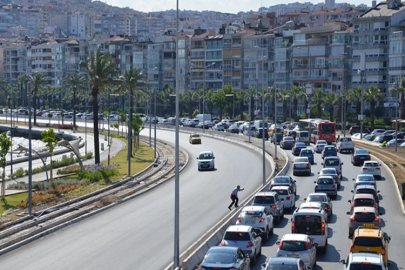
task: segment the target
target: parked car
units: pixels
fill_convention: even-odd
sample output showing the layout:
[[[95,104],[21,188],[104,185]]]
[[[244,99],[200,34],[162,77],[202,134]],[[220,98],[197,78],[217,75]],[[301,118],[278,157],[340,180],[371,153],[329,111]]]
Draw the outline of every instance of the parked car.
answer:
[[[280,143],[280,148],[285,149],[292,149],[294,145],[295,141],[293,138],[294,137],[283,137],[282,141]]]
[[[360,133],[361,129],[360,126],[352,126],[349,130],[350,135],[357,134],[355,133]],[[370,132],[371,131],[367,128],[363,127],[363,133],[365,133],[369,134]]]
[[[383,129],[375,129],[370,133],[373,135],[384,135],[384,132],[387,130]]]
[[[351,163],[354,165],[362,165],[365,161],[369,161],[371,158],[371,156],[368,150],[366,149],[356,149],[352,154],[351,159]]]
[[[220,123],[215,124],[212,128],[212,130],[219,131],[225,131],[224,125]]]
[[[236,125],[232,125],[227,129],[226,130],[227,132],[234,133],[238,134],[239,133],[239,129]]]
[[[373,141],[373,142],[382,143],[387,142],[393,139],[393,136],[391,135],[378,135]]]
[[[225,246],[214,246],[209,249],[205,255],[203,260],[200,265],[198,269],[221,269],[225,265],[231,267],[228,269],[241,270],[250,270],[250,256],[244,253],[241,249],[237,247]]]
[[[372,141],[376,138],[376,135],[373,135],[370,134],[366,135],[363,137],[365,139],[363,140]]]
[[[393,139],[389,141],[388,140],[387,146],[392,147],[394,147],[396,142],[394,141],[396,141],[395,138]],[[405,139],[397,139],[397,146],[398,146],[405,142]]]

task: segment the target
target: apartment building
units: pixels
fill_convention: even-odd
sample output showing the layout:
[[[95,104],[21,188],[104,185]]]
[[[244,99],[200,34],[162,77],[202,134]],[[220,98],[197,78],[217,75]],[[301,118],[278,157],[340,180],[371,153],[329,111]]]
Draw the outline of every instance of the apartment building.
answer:
[[[211,89],[215,92],[223,88],[223,35],[216,35],[212,36],[207,36],[205,39],[206,48],[205,53],[205,77],[204,77],[206,89]]]
[[[190,89],[195,90],[204,87],[205,81],[205,65],[206,67],[205,58],[205,54],[206,42],[205,38],[211,35],[215,35],[215,33],[209,32],[203,29],[194,29],[194,34],[191,38],[190,53]]]
[[[239,31],[239,32],[228,34],[223,34],[223,85],[229,85],[233,87],[235,91],[241,90],[243,86],[242,84],[243,72],[243,41],[245,34],[246,36],[247,31]]]
[[[189,58],[190,48],[191,41],[190,40],[191,34],[183,32],[180,32],[178,37],[178,62],[179,66],[178,75],[179,76],[178,81],[179,92],[183,94],[184,94],[189,90],[190,80],[190,62]]]
[[[152,89],[162,90],[163,86],[163,44],[161,43],[152,43],[147,45],[147,65],[148,63],[147,72],[147,78],[149,82]]]
[[[12,85],[16,83],[18,77],[23,73],[30,74],[31,69],[30,60],[31,51],[27,49],[29,45],[25,43],[23,44],[19,44],[8,46],[3,48],[3,77],[6,82]]]
[[[91,37],[94,35],[94,25],[92,17],[86,14],[71,14],[69,15],[68,16],[68,34],[72,36],[75,36],[80,38]]]
[[[276,35],[274,43],[274,62],[269,71],[273,73],[271,77],[270,76],[269,86],[276,86],[280,90],[288,90],[292,88],[292,78],[291,51],[291,47],[293,43],[293,34],[299,32],[299,30],[294,30],[290,31],[284,31],[282,35]]]
[[[166,84],[174,88],[176,87],[176,57],[177,59],[176,50],[176,40],[175,33],[168,31],[165,36],[165,40],[163,43],[163,82],[164,86]]]

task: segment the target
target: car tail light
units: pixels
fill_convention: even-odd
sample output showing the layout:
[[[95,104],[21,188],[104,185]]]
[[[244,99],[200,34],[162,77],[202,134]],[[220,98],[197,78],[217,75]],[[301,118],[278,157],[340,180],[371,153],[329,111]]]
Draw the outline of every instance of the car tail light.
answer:
[[[328,206],[325,206],[324,209],[327,210],[328,210]]]
[[[293,234],[294,233],[295,227],[295,223],[294,220],[291,224],[291,228]]]
[[[325,235],[325,229],[326,231],[325,225],[324,221],[323,223],[322,221],[322,235]]]
[[[237,220],[239,222],[241,222],[241,218],[238,217]]]
[[[305,249],[308,250],[309,249],[309,245],[308,242],[305,242]]]
[[[333,190],[335,187],[335,185],[332,185]]]
[[[362,168],[363,171],[368,169],[366,168]]]
[[[220,244],[222,246],[226,246],[227,244],[228,243],[224,240],[222,240]]]
[[[342,172],[342,164],[340,164],[340,169]]]
[[[248,242],[246,248],[248,248],[254,246],[252,242]]]
[[[259,222],[260,223],[264,222],[265,220],[265,218],[261,218]]]
[[[287,195],[286,200],[290,200],[290,195]]]
[[[382,247],[382,253],[381,251],[382,255],[384,255],[386,254],[386,250],[385,247]]]
[[[375,214],[375,220],[374,221],[378,222],[379,220],[379,219]]]
[[[354,214],[350,217],[350,221],[354,221],[355,219],[355,215]]]
[[[283,241],[281,241],[279,245],[279,249],[282,249],[283,243]]]
[[[351,245],[350,249],[350,253],[354,253],[354,245]]]
[[[276,209],[278,207],[276,205],[272,205],[271,208]]]
[[[318,188],[318,184],[317,185],[316,183],[315,188]]]
[[[273,186],[274,185],[270,185],[269,190],[271,190]]]
[[[370,156],[368,155],[365,157],[368,159],[370,159]]]
[[[307,164],[306,168],[309,168],[309,164]]]
[[[355,186],[357,187],[359,184],[360,183],[356,183]]]
[[[381,169],[379,168],[374,169],[379,171]]]
[[[374,183],[369,184],[375,186],[375,183]]]

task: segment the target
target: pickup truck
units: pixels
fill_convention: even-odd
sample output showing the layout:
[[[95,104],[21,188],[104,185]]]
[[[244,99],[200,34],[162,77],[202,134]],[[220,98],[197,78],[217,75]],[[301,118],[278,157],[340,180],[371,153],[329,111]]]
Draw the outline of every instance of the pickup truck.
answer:
[[[354,144],[350,137],[342,137],[341,139],[340,137],[336,143],[336,145],[337,151],[341,153],[345,151],[351,153],[355,152],[354,151]]]

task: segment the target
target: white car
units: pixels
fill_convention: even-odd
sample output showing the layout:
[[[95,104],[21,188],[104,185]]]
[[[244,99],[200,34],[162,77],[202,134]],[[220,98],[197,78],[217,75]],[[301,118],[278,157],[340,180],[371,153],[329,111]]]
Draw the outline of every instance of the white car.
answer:
[[[308,235],[304,234],[286,234],[282,237],[281,241],[277,242],[279,246],[277,250],[277,257],[287,257],[298,258],[302,260],[306,266],[314,267],[316,264],[316,246],[313,241]],[[278,269],[294,269],[287,266],[287,268],[275,268]],[[272,269],[271,267],[266,269]]]
[[[303,202],[305,203],[301,203],[299,207],[300,210],[307,209],[315,209],[321,212],[323,211],[324,212],[325,220],[328,221],[329,221],[329,217],[327,212],[325,211],[324,207],[321,202]]]
[[[215,170],[215,157],[212,151],[202,151],[204,152],[200,152],[199,156],[197,157],[198,163],[198,171],[205,170]]]
[[[341,179],[342,179],[342,168],[343,162],[341,162],[341,159],[337,156],[327,156],[321,164],[322,166],[323,164],[323,168],[335,168]]]
[[[385,267],[384,262],[383,256],[379,254],[367,253],[350,253],[346,260],[341,260],[339,263],[345,266],[344,267],[343,270],[360,269],[379,269],[384,270],[389,269]],[[391,263],[389,262],[387,267],[391,266]]]
[[[215,124],[212,128],[212,130],[219,131],[225,131],[224,125],[220,123]]]
[[[274,228],[273,217],[270,211],[266,207],[262,206],[245,206],[240,213],[236,221],[236,225],[246,225],[251,226],[261,231],[261,236],[265,242],[273,235]]]
[[[381,179],[381,171],[380,164],[376,161],[365,161],[361,169],[361,174],[370,174],[374,176],[374,178],[379,179]]]
[[[290,213],[292,213],[294,208],[295,208],[295,196],[290,187],[288,186],[275,186],[270,190],[273,192],[277,192],[280,197],[280,198],[284,200],[284,207],[285,209],[289,209]]]
[[[317,153],[321,153],[324,148],[327,144],[328,143],[324,140],[318,140],[315,145],[314,150]]]
[[[383,129],[374,129],[371,133],[371,135],[376,135],[376,136],[380,135],[384,135],[384,132],[387,130]]]
[[[297,157],[296,159],[295,157],[293,168],[293,174],[294,176],[298,174],[304,174],[308,176],[312,175],[311,174],[311,165],[309,161],[308,157]]]
[[[350,137],[342,137],[341,139],[340,137],[336,144],[337,151],[341,153],[345,151],[351,153],[355,152],[354,151],[354,144]]]

